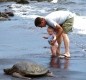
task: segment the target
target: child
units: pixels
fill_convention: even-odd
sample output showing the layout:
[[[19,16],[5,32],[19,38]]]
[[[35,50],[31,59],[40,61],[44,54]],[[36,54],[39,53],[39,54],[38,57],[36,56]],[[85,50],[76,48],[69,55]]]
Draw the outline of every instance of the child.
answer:
[[[46,40],[47,38],[50,45],[51,45],[51,49],[52,57],[59,56],[60,54],[59,50],[58,49],[58,44],[56,40],[56,35],[54,29],[50,27],[49,28],[48,26],[47,31],[49,35],[48,37],[44,37]]]

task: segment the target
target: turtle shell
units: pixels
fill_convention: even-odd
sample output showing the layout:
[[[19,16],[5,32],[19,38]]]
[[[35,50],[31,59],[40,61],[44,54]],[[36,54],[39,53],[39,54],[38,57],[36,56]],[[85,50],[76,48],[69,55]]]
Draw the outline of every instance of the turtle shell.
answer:
[[[46,68],[42,65],[37,64],[32,62],[19,62],[15,64],[14,64],[12,68],[12,69],[16,68],[17,72],[23,73],[25,75],[37,76],[45,74],[48,72],[48,69]]]

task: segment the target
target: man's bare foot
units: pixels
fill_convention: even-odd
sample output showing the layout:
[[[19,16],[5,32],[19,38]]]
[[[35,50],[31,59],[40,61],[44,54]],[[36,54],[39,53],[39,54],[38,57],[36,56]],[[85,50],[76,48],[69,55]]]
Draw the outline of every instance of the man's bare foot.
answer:
[[[70,53],[65,53],[64,55],[65,57],[70,58],[70,56],[71,58]]]
[[[66,56],[62,55],[59,55],[58,58],[64,58]]]

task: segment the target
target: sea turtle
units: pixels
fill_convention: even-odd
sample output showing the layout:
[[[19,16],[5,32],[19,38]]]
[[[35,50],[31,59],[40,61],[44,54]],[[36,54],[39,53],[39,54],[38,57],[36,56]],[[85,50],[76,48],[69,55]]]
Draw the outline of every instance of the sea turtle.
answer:
[[[10,68],[4,69],[2,70],[6,73],[5,74],[11,75],[15,77],[21,78],[25,78],[32,79],[29,77],[35,76],[33,77],[45,75],[49,76],[53,76],[53,73],[49,71],[49,69],[44,67],[43,65],[40,65],[36,63],[30,62],[32,61],[28,62],[24,61],[23,62],[19,62],[15,64]]]

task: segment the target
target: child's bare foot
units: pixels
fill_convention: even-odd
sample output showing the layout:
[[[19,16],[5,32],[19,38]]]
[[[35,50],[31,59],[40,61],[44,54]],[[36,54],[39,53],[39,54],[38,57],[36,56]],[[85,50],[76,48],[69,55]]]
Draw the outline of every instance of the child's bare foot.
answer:
[[[58,57],[55,55],[51,55],[51,59],[52,58]]]

